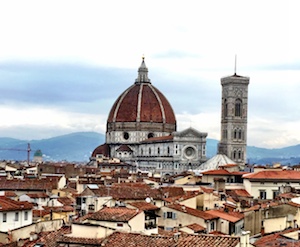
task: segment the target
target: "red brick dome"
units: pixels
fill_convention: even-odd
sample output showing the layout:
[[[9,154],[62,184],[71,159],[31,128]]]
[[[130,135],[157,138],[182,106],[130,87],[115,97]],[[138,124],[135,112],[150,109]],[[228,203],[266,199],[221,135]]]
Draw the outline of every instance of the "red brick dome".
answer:
[[[176,130],[176,120],[174,112],[170,104],[166,98],[158,89],[153,86],[148,78],[148,70],[143,59],[142,63],[138,71],[138,77],[133,85],[131,86],[120,95],[114,104],[109,114],[107,122],[108,131],[126,128],[122,130],[149,130],[151,124],[156,131],[161,131],[172,132]]]

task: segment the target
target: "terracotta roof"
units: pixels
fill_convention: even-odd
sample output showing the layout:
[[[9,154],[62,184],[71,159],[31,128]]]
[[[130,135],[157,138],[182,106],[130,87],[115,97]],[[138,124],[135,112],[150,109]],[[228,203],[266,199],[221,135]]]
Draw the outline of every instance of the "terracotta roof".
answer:
[[[250,198],[254,197],[252,196],[244,189],[233,189],[229,190],[226,190],[226,194],[231,195],[229,196],[244,197]]]
[[[42,217],[50,213],[50,211],[46,210],[33,210],[33,217]]]
[[[51,211],[56,212],[73,212],[74,210],[75,209],[71,206],[52,206],[54,207],[50,206],[52,207],[48,206],[43,206],[44,210],[49,211],[53,210]]]
[[[228,171],[223,169],[218,170],[220,169],[216,170],[212,170],[201,172],[203,175],[229,175],[232,174]]]
[[[127,145],[124,144],[120,145],[120,146],[116,151],[120,152],[120,151],[124,152],[122,151],[126,152],[124,151],[129,152],[133,152],[133,150]]]
[[[176,196],[174,197],[164,198],[164,201],[171,203],[174,202],[182,202],[182,201],[190,199],[195,197],[202,193],[203,192],[198,192],[190,191],[192,192],[187,192],[183,195]]]
[[[243,176],[243,178],[251,180],[272,180],[270,181],[276,180],[276,181],[280,180],[297,181],[297,182],[300,181],[300,171],[288,170],[266,170],[262,171],[261,171],[254,173],[247,174]]]
[[[75,199],[67,197],[60,197],[56,199],[58,200],[57,201],[61,203],[65,206],[73,206],[75,202]]]
[[[253,206],[244,210],[246,212],[256,210],[263,209],[269,207],[276,206],[280,204],[279,202],[267,201],[269,202],[266,202],[259,204]]]
[[[201,218],[205,220],[209,220],[218,218],[218,216],[215,216],[211,214],[208,214],[207,211],[205,211],[199,210],[184,206],[185,205],[175,204],[171,204],[166,206],[164,206],[184,213],[200,218]]]
[[[239,165],[236,164],[223,164],[219,165],[219,167],[235,167]]]
[[[115,232],[108,237],[102,242],[102,246],[109,247],[139,246],[149,246],[172,247],[217,247],[236,247],[239,243],[239,237],[223,236],[218,236],[205,234],[193,235],[189,235],[187,234],[181,235],[165,236],[156,235],[152,236],[130,233]],[[176,237],[174,236],[178,236],[178,240]]]
[[[57,243],[60,244],[75,244],[83,246],[101,246],[101,244],[103,240],[102,238],[84,238],[78,237],[62,236]]]
[[[137,122],[140,124],[144,122],[153,124],[154,123],[159,123],[170,124],[174,125],[173,130],[174,132],[176,129],[176,120],[174,112],[170,104],[167,99],[157,88],[153,86],[148,78],[146,79],[148,71],[143,59],[141,67],[139,69],[138,79],[142,73],[144,73],[142,81],[137,81],[123,92],[118,98],[111,109],[108,117],[107,124],[111,123],[122,122]],[[144,127],[139,125],[138,127],[146,130],[150,129],[148,125]],[[162,125],[164,128],[166,127]]]
[[[50,196],[46,194],[47,193],[41,192],[39,193],[27,193],[26,195],[31,198],[47,198]]]
[[[17,194],[15,192],[11,191],[5,191],[4,193],[6,197],[17,197]]]
[[[293,229],[288,229],[283,231],[263,236],[254,243],[252,244],[256,247],[275,246],[294,247],[300,247],[300,241],[298,240],[294,240],[290,238],[285,237],[283,234],[289,233],[292,232],[298,232],[300,229],[300,228],[291,228]]]
[[[205,230],[206,228],[196,223],[191,224],[186,226],[185,227],[189,228],[195,232],[196,233],[200,232]]]
[[[300,195],[298,194],[293,193],[289,192],[290,193],[282,193],[278,195],[279,196],[277,197],[290,199],[300,197]]]
[[[208,214],[212,215],[212,216],[220,218],[228,221],[234,223],[239,221],[243,219],[244,218],[244,214],[243,213],[235,212],[227,212],[219,210],[207,210],[209,211],[204,211]]]
[[[141,211],[136,209],[131,209],[124,207],[115,207],[113,208],[109,207],[105,207],[100,210],[90,215],[87,219],[92,220],[103,221],[122,222],[127,222],[140,213],[141,213]]]
[[[295,207],[300,208],[300,204],[297,203],[292,201],[288,201],[290,202],[287,202],[287,204]]]
[[[101,187],[97,189],[93,189],[85,190],[79,195],[82,196],[88,196],[90,192],[99,197],[110,196],[116,200],[130,200],[128,199],[137,200],[144,200],[148,197],[155,199],[162,199],[163,196],[160,190],[143,187],[131,187],[127,186],[123,187],[109,187],[101,186]]]
[[[209,187],[200,186],[200,189],[205,193],[209,193],[210,194],[214,192],[214,189]]]
[[[45,247],[58,247],[57,242],[62,238],[63,234],[68,234],[72,231],[70,231],[70,227],[63,227],[56,231],[47,231],[38,233],[38,237],[36,240],[32,241],[29,240],[25,242],[22,246],[25,247],[33,247],[37,245],[35,244],[44,244]]]
[[[168,186],[166,187],[161,187],[160,190],[166,198],[167,197],[171,197],[180,196],[185,194],[185,192],[182,187],[176,187]]]
[[[130,205],[137,208],[138,209],[144,211],[153,210],[157,210],[160,208],[158,207],[153,204],[145,202],[130,202],[132,203],[127,203]]]
[[[20,190],[26,190],[31,191],[29,190],[38,191],[45,191],[55,189],[57,188],[58,181],[58,177],[53,177],[53,178],[33,179],[34,178],[22,179],[14,179],[10,180],[6,179],[1,179],[0,182],[0,186],[1,190],[15,190],[13,191]]]
[[[141,143],[148,143],[161,142],[168,141],[172,141],[174,137],[171,135],[167,135],[169,136],[154,137],[147,139],[142,141]]]
[[[97,154],[101,154],[105,156],[105,157],[109,157],[110,155],[110,148],[108,144],[103,144],[95,148],[91,156],[92,157],[96,157]]]
[[[4,196],[0,196],[0,212],[5,211],[14,211],[25,210],[29,210],[33,208],[33,204],[25,201],[16,201],[11,199]]]
[[[244,175],[249,173],[247,172],[237,171],[229,172],[228,170],[222,169],[218,169],[216,170],[212,170],[201,172],[203,175]]]
[[[152,247],[156,246],[163,247],[168,247],[175,246],[175,242],[172,237],[156,235],[152,236],[145,235],[132,233],[115,232],[109,236],[102,242],[102,246],[107,247],[115,247],[136,246],[147,246]]]

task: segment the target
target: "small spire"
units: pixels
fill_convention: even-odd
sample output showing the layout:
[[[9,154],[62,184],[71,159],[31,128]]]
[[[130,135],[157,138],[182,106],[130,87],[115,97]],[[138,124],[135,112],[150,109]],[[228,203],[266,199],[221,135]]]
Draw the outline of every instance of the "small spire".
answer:
[[[135,79],[135,83],[150,83],[150,79],[148,77],[148,69],[145,64],[145,58],[143,54],[142,58],[142,62],[138,70],[138,76],[136,80]]]

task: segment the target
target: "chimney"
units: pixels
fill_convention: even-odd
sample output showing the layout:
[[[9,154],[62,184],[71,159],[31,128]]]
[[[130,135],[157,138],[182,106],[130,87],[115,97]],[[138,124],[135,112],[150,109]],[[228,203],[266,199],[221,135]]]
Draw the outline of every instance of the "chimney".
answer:
[[[240,238],[240,246],[242,246],[246,247],[250,246],[250,231],[242,231]]]

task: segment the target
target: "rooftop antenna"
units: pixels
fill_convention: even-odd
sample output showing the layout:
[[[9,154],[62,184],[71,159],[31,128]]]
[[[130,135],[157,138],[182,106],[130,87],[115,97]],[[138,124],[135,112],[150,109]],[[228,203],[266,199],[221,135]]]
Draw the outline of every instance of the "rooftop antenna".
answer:
[[[237,55],[235,55],[235,61],[234,74],[236,77],[236,69],[237,59]]]

